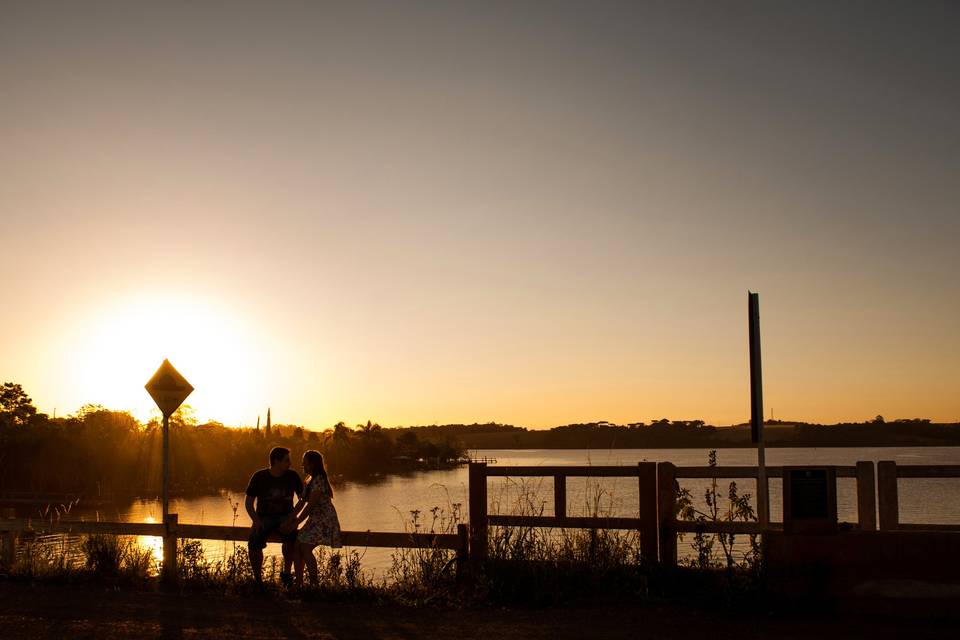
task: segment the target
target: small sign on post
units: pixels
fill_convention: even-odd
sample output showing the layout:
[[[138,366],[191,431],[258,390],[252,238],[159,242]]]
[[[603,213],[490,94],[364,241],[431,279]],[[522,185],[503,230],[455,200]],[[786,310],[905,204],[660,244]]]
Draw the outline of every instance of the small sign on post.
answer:
[[[836,493],[836,471],[834,467],[783,467],[783,512],[784,532],[789,534],[804,533],[836,533],[838,528]]]
[[[162,487],[162,521],[167,529],[164,548],[165,552],[164,568],[167,579],[172,579],[175,566],[175,557],[168,558],[167,548],[171,545],[166,544],[170,536],[169,511],[169,417],[175,412],[194,389],[190,384],[172,365],[166,358],[144,387],[154,400],[163,415],[162,438],[162,468],[163,472]],[[175,544],[173,547],[175,555]]]
[[[172,365],[166,358],[153,376],[146,384],[145,388],[157,405],[164,417],[167,418],[174,413],[194,389],[190,384]]]

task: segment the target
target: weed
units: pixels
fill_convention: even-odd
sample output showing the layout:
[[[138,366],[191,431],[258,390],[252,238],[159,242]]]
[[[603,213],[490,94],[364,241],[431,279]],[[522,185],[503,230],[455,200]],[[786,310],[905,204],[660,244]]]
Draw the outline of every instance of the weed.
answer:
[[[389,590],[394,597],[407,603],[422,604],[449,597],[456,587],[456,559],[454,551],[433,546],[422,548],[397,548],[391,556],[391,566],[387,573]],[[404,523],[404,530],[409,533],[454,534],[462,520],[462,503],[451,503],[448,496],[447,507],[435,506],[428,511],[430,515],[429,525],[421,520],[421,510],[410,511],[410,519]]]
[[[727,487],[726,500],[723,500],[718,479],[713,477],[703,496],[705,506],[702,510],[694,504],[693,495],[690,489],[677,487],[676,512],[678,519],[692,521],[700,524],[728,522],[753,522],[758,519],[751,503],[752,494],[739,492],[736,481],[731,481]],[[686,559],[686,565],[700,569],[721,568],[754,570],[758,568],[760,553],[758,534],[748,534],[746,549],[737,544],[736,533],[706,533],[701,529],[694,533],[692,545],[694,556]],[[717,450],[711,450],[708,455],[708,465],[712,468],[717,466]],[[719,544],[720,556],[716,553]]]

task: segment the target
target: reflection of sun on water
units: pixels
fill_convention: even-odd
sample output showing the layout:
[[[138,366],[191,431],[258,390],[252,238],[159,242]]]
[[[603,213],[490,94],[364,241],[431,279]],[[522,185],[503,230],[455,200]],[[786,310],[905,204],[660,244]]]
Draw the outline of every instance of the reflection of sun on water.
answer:
[[[149,550],[156,565],[163,562],[163,538],[158,536],[137,536],[137,543],[143,548]],[[156,519],[149,515],[144,518],[144,522],[149,523],[155,523]]]

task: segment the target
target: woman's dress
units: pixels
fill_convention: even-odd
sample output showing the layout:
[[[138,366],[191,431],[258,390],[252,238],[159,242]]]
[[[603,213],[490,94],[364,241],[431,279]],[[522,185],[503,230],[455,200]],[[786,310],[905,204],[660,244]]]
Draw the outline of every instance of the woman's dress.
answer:
[[[328,482],[323,478],[318,476],[312,478],[306,489],[304,499],[308,500],[314,492],[320,492],[320,498],[311,508],[309,504],[305,507],[308,511],[308,518],[298,534],[298,542],[315,545],[325,545],[336,548],[342,547],[340,526],[336,509],[333,503]]]

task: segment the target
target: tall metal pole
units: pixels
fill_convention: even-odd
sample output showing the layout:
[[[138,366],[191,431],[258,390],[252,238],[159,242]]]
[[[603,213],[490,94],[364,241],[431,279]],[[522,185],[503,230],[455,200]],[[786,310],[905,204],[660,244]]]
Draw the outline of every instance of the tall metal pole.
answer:
[[[165,414],[163,418],[162,437],[162,455],[163,459],[162,464],[162,518],[161,522],[166,526],[167,518],[169,510],[169,497],[168,493],[169,477],[169,417]]]
[[[769,506],[767,477],[765,463],[765,445],[764,438],[760,335],[759,312],[759,301],[757,293],[748,292],[748,321],[750,364],[751,402],[751,433],[753,442],[757,445],[758,459],[757,501],[758,520],[762,529],[768,528],[769,522]]]

